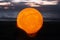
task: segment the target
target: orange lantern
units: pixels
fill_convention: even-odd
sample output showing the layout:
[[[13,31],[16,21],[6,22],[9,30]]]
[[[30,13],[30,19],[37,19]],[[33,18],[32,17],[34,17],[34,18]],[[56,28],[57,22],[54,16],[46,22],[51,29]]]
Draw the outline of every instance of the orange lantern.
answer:
[[[43,17],[41,13],[37,10],[34,8],[26,8],[21,11],[19,13],[17,17],[17,27],[23,30],[28,34],[33,34],[38,32],[36,31],[38,31],[42,28],[43,22]]]

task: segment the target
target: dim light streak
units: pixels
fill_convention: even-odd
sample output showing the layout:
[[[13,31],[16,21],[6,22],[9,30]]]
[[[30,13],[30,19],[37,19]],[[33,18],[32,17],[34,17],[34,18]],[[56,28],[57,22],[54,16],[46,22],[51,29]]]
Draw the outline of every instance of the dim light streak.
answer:
[[[9,2],[0,2],[0,6],[8,5],[12,4]]]

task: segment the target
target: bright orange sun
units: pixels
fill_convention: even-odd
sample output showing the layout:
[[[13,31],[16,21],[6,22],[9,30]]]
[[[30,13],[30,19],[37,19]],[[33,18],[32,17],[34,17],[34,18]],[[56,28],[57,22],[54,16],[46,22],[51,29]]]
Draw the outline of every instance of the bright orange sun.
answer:
[[[23,30],[28,34],[32,34],[38,32],[36,31],[40,30],[43,24],[43,17],[41,13],[37,10],[34,8],[26,8],[21,11],[19,13],[17,17],[17,27]]]

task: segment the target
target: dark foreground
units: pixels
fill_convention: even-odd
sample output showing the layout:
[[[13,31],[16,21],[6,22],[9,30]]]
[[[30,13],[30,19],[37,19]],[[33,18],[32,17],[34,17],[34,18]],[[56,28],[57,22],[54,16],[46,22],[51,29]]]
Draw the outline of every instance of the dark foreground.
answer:
[[[2,21],[4,22],[0,21],[0,40],[6,40],[4,39],[9,40],[29,40],[29,38],[29,37],[25,34],[26,33],[21,30],[17,28],[16,23],[15,21]],[[32,38],[30,38],[30,40],[58,40],[59,38],[60,31],[59,33],[60,22],[44,22],[42,29],[38,32],[36,37]]]

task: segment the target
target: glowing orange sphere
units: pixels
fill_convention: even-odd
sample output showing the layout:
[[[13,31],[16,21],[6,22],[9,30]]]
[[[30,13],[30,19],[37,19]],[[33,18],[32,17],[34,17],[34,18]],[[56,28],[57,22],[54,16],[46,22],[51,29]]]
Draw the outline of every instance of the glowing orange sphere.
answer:
[[[17,17],[17,27],[23,30],[28,34],[36,33],[39,29],[40,30],[43,24],[43,17],[41,13],[37,10],[34,8],[26,8],[21,11],[19,13]]]

